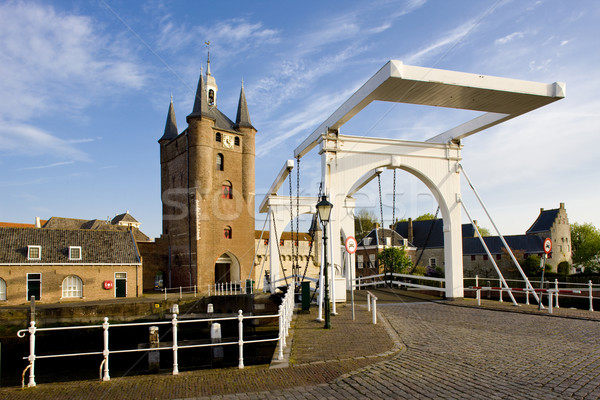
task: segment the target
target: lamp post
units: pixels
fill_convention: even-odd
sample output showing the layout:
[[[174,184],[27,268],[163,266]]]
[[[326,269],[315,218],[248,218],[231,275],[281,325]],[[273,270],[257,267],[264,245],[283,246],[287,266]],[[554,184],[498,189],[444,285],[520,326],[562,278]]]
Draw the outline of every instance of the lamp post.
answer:
[[[325,322],[324,329],[331,329],[330,315],[329,292],[328,274],[327,251],[327,239],[326,228],[330,218],[331,210],[333,206],[327,199],[327,195],[323,195],[320,202],[316,206],[319,217],[323,226],[324,255],[324,284]]]

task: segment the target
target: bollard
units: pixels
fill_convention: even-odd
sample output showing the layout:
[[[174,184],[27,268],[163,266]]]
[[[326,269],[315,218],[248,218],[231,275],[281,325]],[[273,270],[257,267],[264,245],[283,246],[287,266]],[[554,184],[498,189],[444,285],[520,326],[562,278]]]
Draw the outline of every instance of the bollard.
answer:
[[[371,295],[368,291],[367,293],[367,310],[370,311],[371,311]]]
[[[279,349],[278,360],[282,360],[283,358],[283,351],[284,343],[285,339],[283,333],[283,309],[282,305],[279,305],[278,311],[279,315]]]
[[[154,373],[159,372],[160,366],[160,350],[148,351],[148,361],[149,371]],[[149,326],[149,347],[152,348],[157,349],[160,347],[159,338],[159,326]]]
[[[221,325],[218,323],[213,323],[211,326],[211,333],[210,331],[211,339],[211,343],[215,344],[216,343],[221,343],[222,339]],[[219,363],[223,360],[224,355],[223,346],[214,346],[212,349],[212,358],[214,363],[215,361]]]
[[[548,310],[549,314],[552,314],[553,312],[553,298],[554,292],[549,290],[548,293]]]
[[[530,304],[529,299],[529,290],[530,289],[526,288],[526,305],[529,305]]]
[[[373,303],[372,318],[372,322],[373,324],[377,324],[377,318],[376,303],[377,299],[374,295],[373,297]]]

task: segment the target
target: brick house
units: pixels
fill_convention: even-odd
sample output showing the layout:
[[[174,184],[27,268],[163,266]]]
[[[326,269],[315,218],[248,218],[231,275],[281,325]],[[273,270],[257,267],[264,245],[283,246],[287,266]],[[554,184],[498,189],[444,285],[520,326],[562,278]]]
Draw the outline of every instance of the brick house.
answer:
[[[379,262],[377,256],[385,248],[394,247],[403,248],[414,263],[417,248],[407,239],[394,230],[386,228],[376,228],[370,231],[358,244],[356,254],[356,276],[359,277],[381,274],[385,272]]]
[[[33,295],[41,303],[49,303],[69,301],[82,301],[111,299],[119,297],[135,297],[142,294],[142,263],[132,231],[47,229],[0,227],[0,305],[16,305],[28,302]]]

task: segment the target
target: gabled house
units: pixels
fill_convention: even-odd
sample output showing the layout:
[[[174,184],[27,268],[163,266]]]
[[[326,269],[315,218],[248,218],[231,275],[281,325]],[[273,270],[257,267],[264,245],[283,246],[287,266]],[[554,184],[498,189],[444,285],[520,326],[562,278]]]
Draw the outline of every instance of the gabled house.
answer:
[[[142,263],[132,231],[48,229],[0,227],[0,305],[14,305],[26,303],[33,297],[43,303],[51,303],[67,301],[101,300],[122,297],[135,297],[142,294]]]
[[[416,261],[415,257],[417,248],[407,239],[394,230],[386,228],[381,228],[377,227],[367,234],[358,244],[357,249],[355,254],[356,258],[356,277],[375,275],[384,273],[383,267],[378,261],[377,256],[384,248],[394,247],[403,248],[414,263]]]

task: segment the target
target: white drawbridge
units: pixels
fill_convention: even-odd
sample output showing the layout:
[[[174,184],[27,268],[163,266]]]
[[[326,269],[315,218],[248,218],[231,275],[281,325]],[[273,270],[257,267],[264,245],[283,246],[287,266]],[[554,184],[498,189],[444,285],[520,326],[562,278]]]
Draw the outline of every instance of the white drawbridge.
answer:
[[[334,267],[346,264],[342,269],[349,286],[354,278],[354,257],[343,258],[340,239],[354,234],[354,194],[380,172],[382,168],[403,170],[415,176],[425,184],[438,202],[443,220],[444,244],[445,292],[446,298],[459,298],[464,296],[462,255],[460,165],[463,138],[558,100],[565,97],[565,83],[549,84],[405,65],[401,62],[392,60],[387,63],[313,132],[295,149],[294,156],[298,160],[317,146],[320,155],[323,192],[333,204],[331,221],[327,226],[331,244],[328,249],[328,259]],[[340,127],[373,101],[383,101],[434,106],[485,112],[480,116],[447,131],[437,134],[424,142],[341,135]],[[289,216],[289,209],[276,193],[294,164],[287,161],[261,205],[260,211],[271,214],[271,237],[275,239],[275,230],[280,235],[285,225],[285,216]],[[302,198],[302,213],[315,213],[316,198]],[[271,247],[271,277],[277,277],[279,272],[278,258]]]

